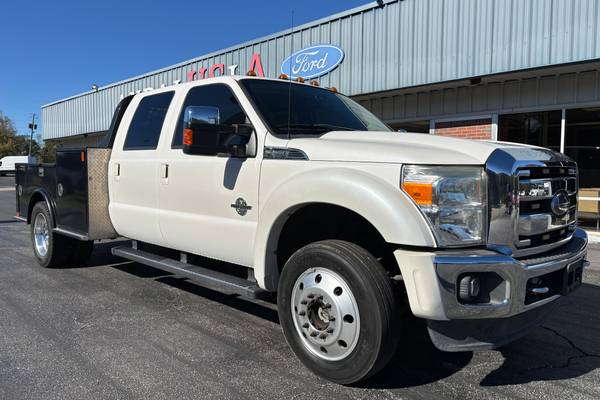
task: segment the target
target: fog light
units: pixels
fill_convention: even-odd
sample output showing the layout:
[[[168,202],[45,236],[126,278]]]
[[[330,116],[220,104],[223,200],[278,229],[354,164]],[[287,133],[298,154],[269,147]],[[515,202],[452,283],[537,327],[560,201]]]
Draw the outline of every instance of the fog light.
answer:
[[[480,293],[481,287],[481,282],[479,277],[466,275],[462,278],[459,283],[459,295],[460,299],[466,302],[472,301],[477,299]]]

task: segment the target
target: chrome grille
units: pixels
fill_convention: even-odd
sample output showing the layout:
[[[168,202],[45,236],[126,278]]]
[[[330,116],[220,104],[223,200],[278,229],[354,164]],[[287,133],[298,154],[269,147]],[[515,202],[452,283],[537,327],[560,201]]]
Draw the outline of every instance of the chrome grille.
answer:
[[[517,170],[518,182],[518,199],[519,205],[518,230],[518,240],[515,246],[519,249],[535,247],[559,241],[568,237],[572,231],[576,222],[577,194],[577,172],[575,166],[565,166],[537,167],[522,168]]]
[[[576,164],[566,156],[547,149],[524,147],[508,147],[493,151],[486,163],[488,182],[489,215],[488,246],[512,252],[516,258],[532,256],[556,248],[569,241],[575,228],[577,212],[577,171]]]

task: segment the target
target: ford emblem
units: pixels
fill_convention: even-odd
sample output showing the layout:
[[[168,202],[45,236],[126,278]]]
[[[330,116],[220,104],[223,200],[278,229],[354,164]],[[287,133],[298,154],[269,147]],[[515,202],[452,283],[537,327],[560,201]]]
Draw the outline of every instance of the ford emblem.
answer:
[[[317,45],[302,49],[293,53],[282,62],[281,67],[281,73],[287,75],[292,79],[300,77],[307,79],[314,78],[326,74],[336,68],[342,61],[344,57],[344,52],[338,47],[331,45]]]
[[[554,214],[559,217],[565,215],[569,210],[570,206],[570,202],[569,197],[566,191],[562,190],[555,194],[551,201],[551,209]]]

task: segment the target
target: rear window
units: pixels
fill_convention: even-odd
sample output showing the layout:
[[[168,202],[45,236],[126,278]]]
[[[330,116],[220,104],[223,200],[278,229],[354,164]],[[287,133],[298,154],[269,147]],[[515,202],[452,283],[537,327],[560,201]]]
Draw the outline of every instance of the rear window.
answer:
[[[158,143],[165,117],[174,94],[172,91],[159,94],[148,96],[142,99],[134,115],[128,130],[124,146],[124,150],[152,150],[157,148]]]

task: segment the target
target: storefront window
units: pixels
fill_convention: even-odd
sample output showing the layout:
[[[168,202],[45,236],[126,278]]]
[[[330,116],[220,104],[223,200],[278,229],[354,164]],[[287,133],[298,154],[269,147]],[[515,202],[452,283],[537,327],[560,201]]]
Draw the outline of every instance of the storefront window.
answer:
[[[551,111],[527,113],[500,115],[498,123],[498,141],[504,141],[522,143],[544,147],[560,151],[561,122],[562,110]]]
[[[579,109],[567,110],[566,115],[565,153],[570,157],[577,162],[579,168],[580,184],[580,188],[600,188],[600,108],[585,108]]]
[[[424,120],[420,121],[414,121],[395,124],[389,124],[395,131],[415,133],[429,133],[430,124],[430,120]]]

